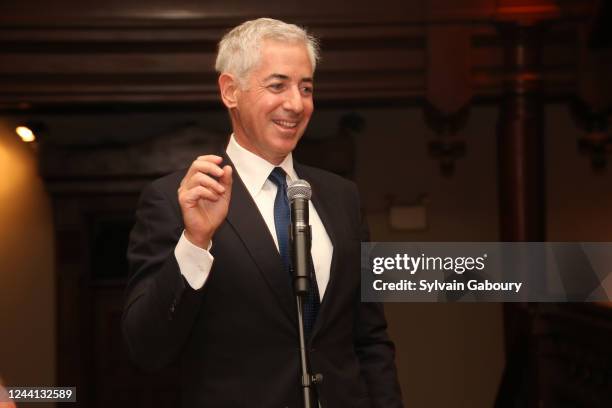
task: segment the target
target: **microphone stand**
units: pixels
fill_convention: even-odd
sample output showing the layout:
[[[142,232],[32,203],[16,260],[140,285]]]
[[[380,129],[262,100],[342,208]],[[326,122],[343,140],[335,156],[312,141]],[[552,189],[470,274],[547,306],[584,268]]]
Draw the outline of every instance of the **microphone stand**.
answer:
[[[294,290],[296,298],[296,302],[298,322],[300,357],[301,380],[304,408],[317,408],[319,407],[314,391],[314,386],[322,382],[323,376],[320,374],[311,374],[309,371],[309,356],[306,342],[304,326],[303,305],[311,284],[309,271],[308,267],[311,244],[311,233],[310,226],[300,222],[290,223],[290,237],[292,253],[292,270],[294,278]],[[299,207],[305,203],[297,200],[292,202],[292,206]],[[307,207],[308,203],[306,200],[305,204]],[[301,208],[295,208],[299,211]]]

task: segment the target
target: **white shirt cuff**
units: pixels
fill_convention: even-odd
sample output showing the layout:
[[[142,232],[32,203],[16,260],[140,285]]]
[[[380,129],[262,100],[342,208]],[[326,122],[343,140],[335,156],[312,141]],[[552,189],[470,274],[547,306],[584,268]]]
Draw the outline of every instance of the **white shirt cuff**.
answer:
[[[202,288],[210,273],[214,259],[211,253],[209,252],[212,246],[212,240],[209,244],[208,248],[205,250],[191,243],[185,236],[184,230],[175,248],[174,253],[181,273],[192,288],[195,290]]]

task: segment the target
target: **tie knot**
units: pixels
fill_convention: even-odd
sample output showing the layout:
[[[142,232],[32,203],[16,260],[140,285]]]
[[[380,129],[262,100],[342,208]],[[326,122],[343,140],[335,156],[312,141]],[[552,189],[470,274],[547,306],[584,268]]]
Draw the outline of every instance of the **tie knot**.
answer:
[[[284,170],[280,167],[275,167],[268,177],[277,187],[278,188],[286,188],[286,174]]]

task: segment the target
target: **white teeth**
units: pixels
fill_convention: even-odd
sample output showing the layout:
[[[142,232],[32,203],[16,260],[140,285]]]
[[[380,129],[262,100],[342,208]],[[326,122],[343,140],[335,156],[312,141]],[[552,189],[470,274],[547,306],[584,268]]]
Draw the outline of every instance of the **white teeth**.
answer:
[[[281,126],[289,128],[294,128],[297,126],[297,122],[281,121],[275,121],[273,122]]]

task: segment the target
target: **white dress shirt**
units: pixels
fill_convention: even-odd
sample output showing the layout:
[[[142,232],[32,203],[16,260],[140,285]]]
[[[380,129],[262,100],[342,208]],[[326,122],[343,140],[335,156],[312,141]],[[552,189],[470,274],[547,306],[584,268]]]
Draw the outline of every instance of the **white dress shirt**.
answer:
[[[262,158],[240,146],[232,134],[226,152],[234,165],[234,170],[239,175],[256,205],[265,222],[278,250],[278,243],[274,219],[274,203],[278,187],[267,178],[276,166]],[[206,281],[210,273],[214,259],[210,252],[212,241],[207,251],[192,244],[185,236],[183,232],[174,251],[181,273],[193,289],[200,289]],[[333,251],[333,245],[311,201],[309,207],[309,217],[312,233],[312,242],[311,251],[321,300],[322,300],[329,280]],[[291,152],[279,166],[286,172],[288,181],[295,181],[298,177],[293,167],[293,162]]]

